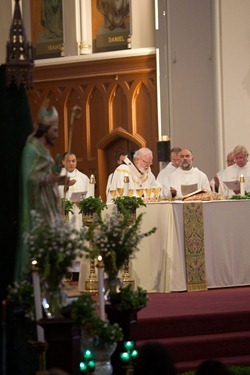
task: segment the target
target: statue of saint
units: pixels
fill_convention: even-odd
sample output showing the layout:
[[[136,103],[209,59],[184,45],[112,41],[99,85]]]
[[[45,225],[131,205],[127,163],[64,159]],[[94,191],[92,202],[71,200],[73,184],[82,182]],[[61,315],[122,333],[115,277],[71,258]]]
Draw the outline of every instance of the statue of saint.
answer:
[[[62,10],[62,0],[42,0],[42,1],[41,23],[44,28],[44,37],[47,39],[54,39],[63,38],[63,33]]]
[[[129,15],[129,0],[97,0],[97,7],[100,12],[105,16],[105,26],[111,30],[113,30],[117,27],[120,27],[124,29],[126,28],[126,22],[125,24],[126,19]]]
[[[59,192],[58,185],[67,183],[69,179],[65,176],[60,175],[61,165],[53,160],[48,146],[53,146],[55,141],[58,136],[58,113],[53,106],[50,108],[43,106],[39,113],[37,125],[33,133],[28,137],[22,153],[21,170],[21,195],[20,214],[19,239],[15,269],[14,281],[18,281],[24,277],[30,269],[27,263],[29,259],[28,253],[28,249],[23,237],[23,233],[30,230],[31,226],[31,210],[36,210],[48,224],[53,223],[59,220],[63,220],[62,213],[61,200]]]

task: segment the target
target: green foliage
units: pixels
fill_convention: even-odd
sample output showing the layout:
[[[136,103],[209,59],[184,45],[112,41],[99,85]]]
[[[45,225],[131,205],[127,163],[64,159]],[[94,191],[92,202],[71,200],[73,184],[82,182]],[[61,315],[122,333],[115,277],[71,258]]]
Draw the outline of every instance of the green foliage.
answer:
[[[237,195],[236,194],[231,197],[230,199],[235,200],[246,200],[250,199],[250,192],[246,192],[244,196],[240,195],[241,194]]]
[[[84,330],[93,337],[98,337],[98,341],[101,343],[108,342],[113,342],[122,341],[123,335],[121,327],[116,323],[112,324],[108,321],[104,321],[95,315],[95,311],[96,307],[95,303],[92,299],[91,295],[87,294],[82,294],[77,300],[72,302],[71,309],[71,317],[74,321],[76,325],[80,328]]]
[[[141,287],[137,287],[135,291],[130,284],[129,286],[123,287],[120,290],[119,296],[119,300],[117,304],[117,309],[121,311],[126,310],[139,309],[146,306],[148,300],[147,291],[142,289]],[[112,295],[110,301],[112,304]]]
[[[94,300],[92,298],[90,294],[82,294],[77,300],[72,302],[71,316],[77,326],[83,328],[81,327],[86,327],[88,323],[92,319],[95,314],[96,308],[96,304]]]
[[[229,370],[233,373],[231,374],[240,375],[250,375],[250,368],[249,366],[245,367],[241,366],[229,366]]]
[[[15,305],[17,305],[23,308],[25,316],[26,317],[31,320],[35,320],[34,298],[34,292],[33,285],[27,281],[23,280],[24,281],[16,282],[12,285],[9,285],[7,289],[7,302],[9,302]]]
[[[112,199],[114,203],[117,207],[120,212],[124,213],[124,211],[127,211],[131,213],[135,212],[137,208],[141,207],[139,206],[145,206],[146,208],[146,205],[140,197],[131,196],[133,197],[127,196],[123,196],[125,197],[117,197],[113,199]]]
[[[233,366],[228,366],[228,368],[232,375],[250,375],[250,367],[248,366],[241,366],[231,365]],[[195,375],[196,373],[196,371],[187,371],[179,374],[183,375]]]
[[[74,202],[69,200],[70,199],[62,198],[61,197],[62,207],[64,211],[64,215],[68,215],[69,213],[74,214],[73,208],[75,203]]]
[[[95,214],[93,213],[100,214],[103,209],[108,207],[107,206],[106,203],[102,201],[103,200],[99,197],[97,198],[93,197],[89,197],[81,200],[80,201],[78,205],[79,209],[79,213],[90,214]]]

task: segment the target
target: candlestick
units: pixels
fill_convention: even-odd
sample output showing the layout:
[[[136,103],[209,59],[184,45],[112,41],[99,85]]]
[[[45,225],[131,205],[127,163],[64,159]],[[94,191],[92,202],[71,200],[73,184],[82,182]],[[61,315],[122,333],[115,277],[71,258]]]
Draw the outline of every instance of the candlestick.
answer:
[[[240,178],[240,195],[243,196],[245,195],[245,182],[244,175],[241,175]]]
[[[37,323],[40,319],[42,319],[42,307],[41,298],[40,283],[40,279],[37,271],[35,265],[37,263],[32,263],[32,276],[34,292],[35,308],[36,319]],[[44,335],[44,329],[40,326],[37,324],[37,338],[38,342],[45,342]]]
[[[93,175],[91,175],[89,180],[88,191],[88,196],[91,197],[95,197],[95,176]]]
[[[124,196],[129,196],[129,177],[130,176],[126,175],[124,177]]]
[[[100,318],[103,320],[105,320],[105,309],[104,290],[104,265],[101,254],[99,255],[97,259],[98,277],[98,290],[99,302],[100,314]]]

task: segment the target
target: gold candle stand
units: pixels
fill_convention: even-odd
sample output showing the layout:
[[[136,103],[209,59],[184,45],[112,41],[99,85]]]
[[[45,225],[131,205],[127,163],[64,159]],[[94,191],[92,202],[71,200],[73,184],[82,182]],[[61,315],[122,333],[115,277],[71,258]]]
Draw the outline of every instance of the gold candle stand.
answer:
[[[129,264],[129,260],[126,260],[124,264],[124,269],[122,281],[124,287],[128,287],[126,286],[131,285],[132,289],[133,287],[134,289],[135,283],[134,279],[130,276]]]
[[[90,272],[88,280],[85,281],[85,287],[86,291],[90,292],[91,293],[97,293],[98,291],[98,280],[95,269],[95,261],[94,259],[90,259]]]
[[[35,375],[49,375],[49,373],[50,372],[46,371],[46,366],[45,353],[48,347],[48,346],[47,342],[29,341],[29,344],[33,346],[37,352],[38,354],[38,371],[36,371]]]
[[[129,260],[126,260],[124,263],[124,270],[122,280],[123,284],[125,287],[129,285],[131,285],[131,286],[133,289],[135,285],[135,281],[130,274],[130,267]],[[136,210],[135,212],[131,212],[130,217],[131,215],[129,222],[128,221],[128,226],[132,225],[134,222],[136,218]]]
[[[90,268],[88,280],[85,281],[85,290],[88,292],[93,293],[97,293],[98,291],[98,279],[96,274],[95,265],[95,260],[91,258],[90,259]],[[84,215],[84,213],[82,218],[83,220],[83,225],[87,226],[88,227],[92,224],[93,220],[93,215]]]

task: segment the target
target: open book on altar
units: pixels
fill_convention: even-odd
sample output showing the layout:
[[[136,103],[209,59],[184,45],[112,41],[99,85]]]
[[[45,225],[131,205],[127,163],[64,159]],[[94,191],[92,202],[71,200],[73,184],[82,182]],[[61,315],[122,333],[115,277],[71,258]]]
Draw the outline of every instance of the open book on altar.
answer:
[[[236,181],[223,181],[223,182],[226,186],[229,189],[235,191],[240,191],[240,181],[238,180],[234,180]]]
[[[181,192],[183,196],[185,196],[189,194],[191,194],[196,191],[197,191],[198,187],[198,185],[196,182],[195,184],[183,185],[181,185]]]
[[[207,193],[207,190],[203,189],[198,189],[189,194],[184,195],[182,199],[183,200],[184,200],[193,196],[194,196],[198,194],[202,194]]]
[[[86,197],[87,191],[84,191],[80,192],[73,192],[70,198],[70,200],[74,202],[78,202]]]

